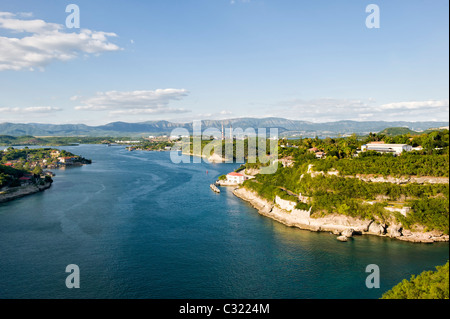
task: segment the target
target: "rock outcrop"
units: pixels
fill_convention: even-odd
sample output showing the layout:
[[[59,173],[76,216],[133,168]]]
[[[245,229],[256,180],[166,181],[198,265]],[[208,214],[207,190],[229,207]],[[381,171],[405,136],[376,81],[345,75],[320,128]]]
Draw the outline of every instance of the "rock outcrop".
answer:
[[[310,212],[298,210],[294,208],[291,202],[277,198],[275,204],[261,197],[254,192],[244,188],[236,188],[233,192],[236,196],[250,203],[260,214],[271,218],[288,226],[313,231],[326,231],[340,236],[342,241],[356,235],[368,234],[380,236],[387,236],[405,241],[416,242],[429,243],[441,241],[449,241],[449,236],[438,232],[419,232],[405,231],[402,229],[402,225],[393,223],[389,225],[379,223],[373,220],[366,220],[343,215],[335,214],[328,215],[320,218],[311,218]]]
[[[343,236],[347,238],[349,238],[353,236],[354,232],[355,231],[351,228],[347,229],[346,229],[340,234]]]
[[[52,183],[47,183],[43,185],[35,185],[33,184],[9,189],[6,193],[2,194],[0,194],[0,203],[11,201],[15,199],[23,197],[40,192],[41,192],[51,187]]]
[[[410,176],[400,177],[386,176],[388,177],[365,174],[356,174],[356,178],[366,182],[386,183],[403,184],[413,183],[422,184],[449,184],[449,177],[436,177],[422,176],[424,177],[416,176]],[[350,178],[354,178],[354,176],[344,176]]]

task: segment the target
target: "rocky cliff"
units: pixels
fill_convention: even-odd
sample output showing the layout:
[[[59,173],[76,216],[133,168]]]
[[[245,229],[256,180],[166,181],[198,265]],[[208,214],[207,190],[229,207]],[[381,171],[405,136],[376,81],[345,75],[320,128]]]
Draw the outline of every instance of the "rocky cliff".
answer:
[[[51,187],[52,183],[47,183],[43,185],[30,185],[13,188],[12,188],[5,192],[1,194],[0,195],[0,203],[6,202],[19,198],[36,193],[43,191]]]
[[[338,214],[333,214],[319,218],[311,218],[310,212],[298,210],[284,200],[276,198],[275,203],[262,198],[254,192],[244,188],[236,188],[233,192],[234,195],[250,203],[260,214],[271,218],[288,226],[313,231],[322,231],[331,232],[341,237],[341,239],[351,237],[354,235],[361,235],[366,234],[396,238],[396,239],[413,242],[430,243],[440,241],[449,241],[449,236],[438,232],[414,232],[407,230],[403,230],[402,225],[393,223],[388,225],[379,223],[373,220],[366,220]]]

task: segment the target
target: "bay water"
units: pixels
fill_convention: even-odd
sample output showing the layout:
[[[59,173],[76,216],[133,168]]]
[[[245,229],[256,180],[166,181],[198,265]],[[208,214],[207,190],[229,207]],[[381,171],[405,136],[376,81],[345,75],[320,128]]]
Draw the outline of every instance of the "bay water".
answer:
[[[108,147],[104,145],[80,145],[60,148],[93,160],[91,165],[55,171],[54,183],[49,190],[0,205],[0,298],[187,298],[208,299],[213,298],[310,299],[339,298],[379,298],[383,293],[402,280],[445,263],[449,257],[448,243],[418,244],[373,236],[358,236],[348,242],[338,242],[335,235],[305,231],[288,227],[261,215],[247,203],[234,196],[229,188],[221,188],[221,194],[213,193],[208,186],[220,176],[236,169],[239,164],[184,163],[176,164],[171,161],[169,152],[129,152],[123,147]],[[71,263],[80,268],[80,289],[67,289],[65,282],[67,277],[66,268]],[[380,288],[366,288],[366,266],[376,264],[380,270]]]

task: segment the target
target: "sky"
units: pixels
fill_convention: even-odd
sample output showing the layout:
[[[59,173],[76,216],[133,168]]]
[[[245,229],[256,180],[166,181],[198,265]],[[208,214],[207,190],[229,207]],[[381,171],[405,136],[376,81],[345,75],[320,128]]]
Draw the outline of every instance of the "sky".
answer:
[[[311,1],[289,0],[141,0],[119,1],[95,0],[24,0],[10,1],[0,0],[0,122],[100,125],[116,121],[135,122],[162,120],[177,122],[190,122],[194,120],[248,117],[278,117],[315,122],[347,120],[370,121],[449,121],[449,4],[447,0],[317,0]],[[379,28],[369,28],[365,21],[373,22],[374,12],[365,10],[371,3],[379,7]],[[70,3],[79,7],[79,28],[73,28],[72,11],[65,12]]]

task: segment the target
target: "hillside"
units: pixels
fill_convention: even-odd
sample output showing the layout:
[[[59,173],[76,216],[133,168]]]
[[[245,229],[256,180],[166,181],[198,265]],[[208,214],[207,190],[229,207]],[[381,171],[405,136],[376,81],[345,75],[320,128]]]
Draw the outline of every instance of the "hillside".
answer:
[[[438,131],[441,129],[435,128],[436,129],[431,128],[424,131],[415,131],[407,127],[389,127],[378,133],[380,134],[389,136],[393,136],[404,135],[408,134],[412,136],[429,133],[433,131]]]
[[[449,122],[395,122],[373,121],[360,122],[356,121],[344,121],[321,123],[317,123],[279,118],[235,118],[237,119],[217,120],[208,120],[202,121],[202,129],[213,128],[221,130],[222,124],[226,127],[241,128],[245,130],[249,128],[277,128],[282,136],[298,135],[311,136],[336,136],[340,134],[367,134],[370,132],[379,132],[387,128],[396,127],[406,127],[411,130],[421,131],[426,130],[432,127],[447,126]],[[181,128],[192,132],[192,123],[176,123],[165,121],[148,121],[137,123],[115,122],[104,125],[96,126],[90,126],[82,124],[66,124],[62,125],[29,123],[30,124],[10,123],[0,123],[0,135],[21,136],[27,135],[30,136],[132,136],[159,135],[170,134],[174,128]]]
[[[420,134],[420,132],[414,131],[406,127],[390,127],[392,128],[387,128],[383,130],[380,132],[378,133],[381,134],[391,136],[403,135],[405,134],[416,135]]]
[[[425,271],[417,276],[412,276],[410,280],[404,280],[389,291],[382,295],[382,299],[449,299],[449,261],[444,266],[437,266],[435,271]]]
[[[362,152],[357,155],[356,151],[365,143],[374,140],[389,142],[393,138],[382,135],[372,134],[361,141],[354,136],[332,139],[305,138],[296,140],[284,140],[280,142],[278,169],[274,174],[256,174],[253,179],[246,180],[235,195],[251,202],[262,214],[303,229],[338,232],[346,225],[361,234],[373,234],[393,237],[403,240],[418,242],[448,241],[449,213],[449,130],[443,130],[420,135],[411,140],[407,135],[399,135],[397,140],[423,145],[423,150],[404,153],[399,156],[374,152]],[[239,169],[244,172],[258,169],[262,166],[257,163],[247,163]],[[282,204],[296,210],[279,211]],[[416,177],[429,177],[423,179]]]

